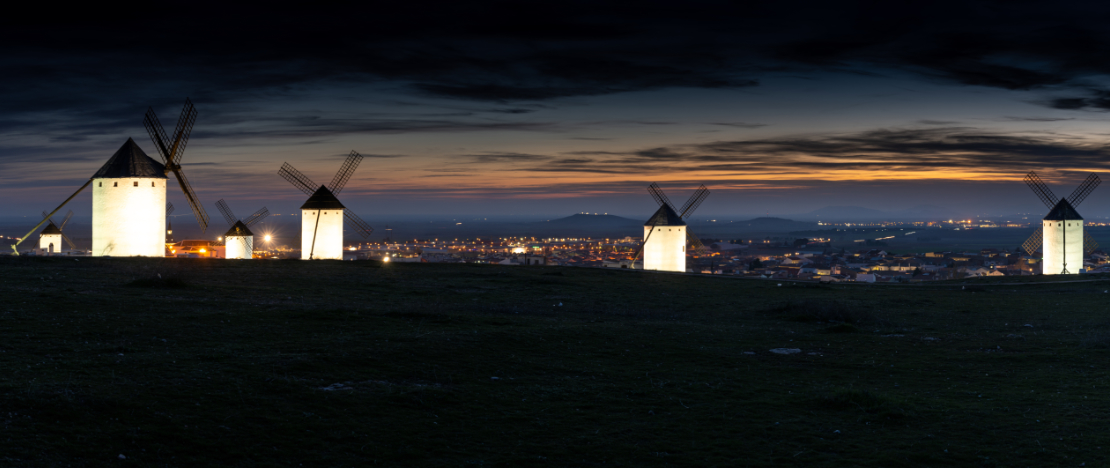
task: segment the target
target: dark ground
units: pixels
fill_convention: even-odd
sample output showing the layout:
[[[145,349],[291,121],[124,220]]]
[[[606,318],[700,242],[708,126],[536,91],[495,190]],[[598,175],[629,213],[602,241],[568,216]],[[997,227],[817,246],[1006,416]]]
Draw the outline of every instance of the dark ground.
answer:
[[[595,269],[282,261],[229,262],[199,259],[81,259],[0,257],[0,466],[457,466],[461,465],[636,466],[1105,466],[1109,465],[1110,281],[1055,284],[976,282],[921,286],[831,286]],[[772,348],[799,348],[799,354],[773,355]]]

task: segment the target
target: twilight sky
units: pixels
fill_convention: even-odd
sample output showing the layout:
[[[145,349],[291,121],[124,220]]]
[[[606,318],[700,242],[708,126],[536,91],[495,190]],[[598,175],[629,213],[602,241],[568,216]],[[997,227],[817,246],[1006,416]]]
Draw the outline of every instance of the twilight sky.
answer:
[[[853,205],[891,211],[929,204],[962,213],[1044,212],[1043,206],[1019,179],[1036,169],[1059,195],[1066,195],[1088,173],[1108,166],[1110,131],[1110,7],[1092,2],[934,2],[912,7],[896,2],[751,2],[642,2],[610,6],[565,2],[450,3],[390,2],[371,7],[272,11],[198,6],[183,14],[174,10],[117,12],[100,21],[101,9],[0,18],[0,215],[30,215],[55,206],[86,180],[130,136],[157,159],[141,120],[147,106],[153,107],[166,127],[172,127],[186,95],[198,106],[198,121],[184,158],[185,171],[211,216],[220,197],[244,215],[266,204],[273,212],[292,212],[305,197],[275,174],[286,160],[320,183],[328,182],[351,148],[367,156],[340,199],[367,220],[401,214],[563,215],[590,210],[645,218],[656,208],[643,186],[658,181],[680,203],[699,182],[713,190],[699,215],[800,214],[829,205]],[[1110,186],[1095,191],[1079,211],[1088,217],[1110,215]],[[187,215],[187,205],[173,181],[170,199]],[[87,192],[71,206],[77,214],[89,214]]]

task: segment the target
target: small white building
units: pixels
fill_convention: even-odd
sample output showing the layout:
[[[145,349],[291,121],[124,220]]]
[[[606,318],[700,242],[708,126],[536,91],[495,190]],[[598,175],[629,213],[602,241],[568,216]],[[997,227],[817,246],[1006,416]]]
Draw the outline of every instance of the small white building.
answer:
[[[1046,275],[1067,274],[1078,274],[1083,267],[1084,230],[1083,219],[1066,199],[1062,198],[1058,204],[1042,220],[1043,238],[1043,260],[1042,273]]]
[[[245,224],[241,221],[237,221],[224,235],[225,243],[225,259],[253,259],[253,234]]]
[[[39,248],[45,253],[51,254],[62,251],[62,232],[53,222],[49,222],[48,226],[41,231],[40,235]]]
[[[164,165],[148,157],[131,138],[92,176],[92,256],[140,256],[161,257],[165,255],[165,213],[167,180]]]
[[[644,225],[643,268],[647,270],[686,272],[686,254],[685,250],[687,238],[686,223],[668,204],[663,204]]]
[[[319,189],[301,206],[302,216],[301,251],[302,259],[326,259],[343,260],[343,238],[344,212],[345,208],[326,186],[321,185]]]

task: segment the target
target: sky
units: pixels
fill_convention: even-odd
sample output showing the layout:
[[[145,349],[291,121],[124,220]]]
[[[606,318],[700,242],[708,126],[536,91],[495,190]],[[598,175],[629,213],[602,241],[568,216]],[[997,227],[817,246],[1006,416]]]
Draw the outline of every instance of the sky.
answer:
[[[1003,214],[1047,211],[1021,178],[1034,170],[1062,197],[1091,172],[1105,175],[1110,135],[1110,6],[1089,2],[820,2],[646,2],[612,4],[566,1],[457,3],[392,2],[360,7],[320,6],[283,11],[218,6],[110,11],[98,7],[4,16],[0,26],[0,216],[25,216],[51,209],[77,189],[130,137],[157,159],[141,117],[151,107],[166,127],[174,126],[186,96],[195,104],[199,117],[182,160],[184,171],[211,216],[219,199],[245,214],[264,206],[275,212],[294,212],[306,197],[276,174],[285,161],[318,182],[328,182],[352,148],[366,157],[339,198],[368,222],[401,215],[558,216],[585,211],[648,218],[656,206],[644,188],[655,181],[680,203],[701,183],[712,190],[698,216],[798,215],[829,206],[857,206],[894,212],[927,206],[962,214]],[[1110,186],[1095,191],[1078,211],[1089,217],[1110,215]],[[91,212],[88,191],[69,206],[80,216]],[[170,183],[170,200],[189,213],[175,181]]]

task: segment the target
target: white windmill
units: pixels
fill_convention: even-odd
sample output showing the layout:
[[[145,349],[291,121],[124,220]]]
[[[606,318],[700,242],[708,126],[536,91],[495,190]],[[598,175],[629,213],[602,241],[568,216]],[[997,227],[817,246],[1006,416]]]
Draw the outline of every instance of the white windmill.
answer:
[[[356,231],[365,238],[369,237],[373,229],[350,210],[340,203],[336,197],[344,187],[363,157],[353,149],[329,185],[317,185],[286,162],[278,172],[281,176],[310,197],[301,208],[302,229],[301,238],[302,259],[335,259],[342,260],[343,250],[343,226],[344,218],[353,224]]]
[[[153,110],[149,108],[144,118],[144,124],[165,164],[152,160],[130,137],[90,179],[22,238],[28,237],[89,185],[93,185],[92,256],[165,256],[165,212],[167,175],[171,172],[175,175],[203,231],[208,226],[208,217],[181,170],[180,162],[197,114],[190,100],[186,98],[186,102],[172,139],[167,137]],[[21,241],[12,246],[17,255]]]
[[[253,243],[254,237],[253,233],[249,228],[269,215],[268,209],[264,207],[243,220],[236,217],[222,198],[216,204],[219,210],[223,215],[230,228],[224,235],[225,259],[253,259]]]
[[[679,211],[675,209],[669,200],[656,183],[648,185],[648,191],[660,206],[644,225],[644,241],[640,251],[633,260],[633,265],[641,253],[644,257],[642,269],[649,270],[686,272],[686,256],[688,242],[691,252],[701,252],[705,247],[696,235],[692,234],[685,220],[691,215],[710,193],[704,185],[700,186]]]
[[[1053,193],[1035,173],[1030,171],[1023,180],[1051,211],[1043,218],[1041,225],[1022,246],[1029,255],[1033,255],[1038,249],[1043,247],[1042,274],[1049,275],[1079,273],[1083,266],[1083,253],[1092,251],[1099,246],[1084,228],[1084,221],[1075,208],[1101,183],[1097,174],[1090,174],[1080,186],[1067,198],[1060,198],[1058,202]]]
[[[44,228],[40,234],[39,249],[44,253],[50,254],[62,251],[62,240],[69,244],[71,250],[77,250],[76,246],[68,236],[63,231],[68,222],[73,215],[73,211],[68,212],[60,224],[55,224],[46,211],[42,211],[43,218],[48,220],[48,226]]]

